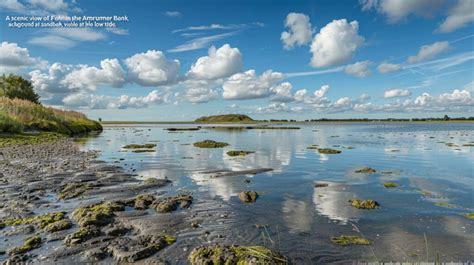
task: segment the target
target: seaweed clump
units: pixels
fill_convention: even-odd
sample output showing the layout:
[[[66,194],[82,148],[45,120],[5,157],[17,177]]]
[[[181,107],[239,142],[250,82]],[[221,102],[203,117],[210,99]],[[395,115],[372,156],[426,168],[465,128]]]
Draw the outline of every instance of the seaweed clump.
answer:
[[[365,238],[359,236],[355,236],[341,235],[342,236],[335,237],[331,237],[331,242],[337,245],[345,246],[352,245],[371,245],[371,241]]]
[[[114,211],[123,211],[126,209],[122,203],[114,202],[104,202],[88,206],[75,209],[72,214],[72,218],[79,223],[80,226],[90,226],[88,225],[101,226],[106,225],[112,222],[115,216]]]
[[[80,228],[75,232],[66,236],[65,240],[64,238],[64,243],[69,246],[76,245],[98,236],[100,235],[100,231],[97,227],[93,226],[88,226],[86,227],[82,227]]]
[[[324,154],[338,154],[342,152],[342,151],[334,149],[328,148],[320,148],[318,149],[317,149],[319,153]]]
[[[228,151],[226,154],[229,156],[235,157],[236,156],[245,156],[249,154],[256,153],[253,151],[248,151],[240,150],[238,151]]]
[[[352,206],[359,209],[375,209],[379,207],[379,203],[374,200],[364,200],[356,199],[352,199],[348,201],[351,205]]]
[[[178,207],[183,208],[181,209],[187,208],[190,206],[193,200],[193,197],[189,195],[176,195],[178,196],[164,198],[164,199],[153,202],[154,203],[150,206],[153,208],[158,212],[161,213],[168,213],[174,211],[178,209]]]
[[[153,144],[150,143],[146,144],[129,144],[122,147],[125,149],[150,149],[156,147],[156,144]]]
[[[368,167],[364,167],[364,168],[359,169],[354,172],[356,173],[371,174],[376,173],[376,170],[372,168]]]
[[[28,238],[27,238],[22,246],[15,247],[9,250],[8,253],[11,255],[13,255],[25,253],[33,249],[39,248],[40,247],[42,242],[41,237],[37,236],[33,236]]]
[[[256,191],[243,191],[239,193],[239,199],[243,202],[248,203],[252,203],[256,201],[259,195],[258,194]]]
[[[223,142],[218,142],[211,140],[203,140],[205,141],[196,142],[193,144],[195,147],[204,148],[220,148],[228,146],[230,144]]]
[[[65,218],[65,213],[63,212],[58,212],[54,213],[48,213],[43,215],[21,218],[6,219],[1,221],[0,222],[0,228],[7,226],[13,226],[31,224],[35,225],[42,229],[46,227],[46,226],[50,224],[61,220]]]
[[[50,224],[45,227],[45,230],[52,233],[55,232],[64,230],[68,229],[72,227],[72,223],[67,219],[63,219],[56,222]]]
[[[241,265],[260,264],[288,264],[287,259],[277,252],[271,250],[261,246],[202,246],[193,249],[188,258],[191,265],[206,264],[214,265],[221,264],[237,264]]]
[[[465,217],[470,219],[474,219],[474,213],[464,213],[463,216],[465,216]]]
[[[385,188],[393,188],[398,187],[398,184],[394,182],[386,182],[383,184]]]
[[[69,199],[74,198],[79,196],[88,190],[92,189],[92,185],[91,184],[71,183],[69,184],[68,184],[59,192],[58,197],[60,199]]]

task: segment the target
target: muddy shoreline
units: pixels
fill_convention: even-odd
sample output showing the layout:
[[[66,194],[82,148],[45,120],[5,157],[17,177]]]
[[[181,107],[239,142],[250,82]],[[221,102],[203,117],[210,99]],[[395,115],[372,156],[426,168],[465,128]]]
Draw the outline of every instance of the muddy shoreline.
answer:
[[[143,179],[129,173],[122,167],[97,160],[98,151],[82,151],[74,141],[66,138],[61,140],[32,145],[11,146],[0,148],[0,251],[0,262],[5,264],[28,263],[37,264],[70,263],[74,264],[91,263],[108,264],[112,263],[157,264],[178,264],[186,263],[187,256],[192,257],[192,264],[206,264],[217,256],[205,257],[205,253],[214,253],[223,261],[233,261],[259,262],[271,255],[277,257],[276,262],[266,262],[270,264],[283,264],[287,261],[277,253],[262,247],[234,247],[232,242],[227,242],[227,248],[221,250],[216,241],[224,237],[203,227],[203,222],[215,222],[229,217],[223,211],[200,206],[194,209],[195,201],[190,191],[181,191],[176,189],[171,180],[154,178]],[[182,232],[196,234],[196,242],[176,242]],[[198,204],[222,208],[213,201],[198,200]],[[243,174],[226,171],[230,176]],[[166,254],[167,248],[171,248],[171,254]],[[199,242],[206,242],[207,247],[203,246]],[[250,171],[258,175],[259,171]]]
[[[125,172],[122,168],[96,160],[97,151],[81,151],[71,138],[57,141],[33,145],[13,146],[0,148],[0,185],[1,189],[0,204],[0,220],[2,220],[0,235],[2,239],[0,261],[7,263],[25,262],[37,263],[70,262],[74,263],[89,262],[97,262],[110,263],[114,261],[132,262],[144,259],[154,263],[162,263],[167,261],[154,255],[175,240],[173,234],[179,227],[173,219],[181,215],[169,215],[158,223],[158,208],[163,212],[177,211],[189,207],[192,201],[192,196],[187,197],[187,203],[183,203],[182,198],[162,196],[164,187],[172,185],[171,181],[164,179],[137,180],[133,175]],[[41,244],[28,250],[18,248],[32,237],[40,237]],[[78,211],[87,209],[88,205],[104,206],[100,213],[94,209],[78,217]],[[46,220],[45,215],[65,215],[57,220]],[[118,203],[118,208],[107,208],[109,203]],[[40,221],[55,224],[52,226],[41,226]],[[149,207],[153,203],[157,204],[156,210]],[[155,214],[157,218],[150,218]]]

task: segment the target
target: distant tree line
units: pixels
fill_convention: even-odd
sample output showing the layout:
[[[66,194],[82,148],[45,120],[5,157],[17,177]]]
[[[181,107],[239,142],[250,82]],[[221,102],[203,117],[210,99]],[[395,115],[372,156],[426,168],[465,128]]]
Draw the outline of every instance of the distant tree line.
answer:
[[[321,119],[307,119],[303,122],[399,122],[422,121],[446,121],[453,120],[457,121],[470,120],[474,120],[474,117],[456,117],[452,118],[447,115],[445,115],[442,117],[416,118],[393,118],[377,119],[361,118],[339,119],[319,118]],[[286,119],[272,119],[268,120],[261,120],[264,122],[298,122],[297,120],[291,119],[290,120]]]

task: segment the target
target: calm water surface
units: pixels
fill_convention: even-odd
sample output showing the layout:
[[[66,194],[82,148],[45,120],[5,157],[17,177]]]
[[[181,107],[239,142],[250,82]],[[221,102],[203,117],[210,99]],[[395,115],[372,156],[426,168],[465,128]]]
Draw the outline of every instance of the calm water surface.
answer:
[[[163,129],[177,125],[107,126],[101,135],[81,141],[85,149],[102,150],[99,159],[120,165],[140,178],[167,178],[173,181],[173,186],[168,188],[167,193],[192,192],[195,199],[192,210],[200,216],[201,228],[182,231],[177,235],[178,241],[162,253],[177,263],[184,262],[190,250],[195,246],[212,243],[251,245],[259,244],[279,250],[297,264],[312,264],[320,262],[347,262],[351,260],[388,261],[434,261],[438,256],[443,261],[474,261],[474,220],[463,217],[463,213],[474,212],[474,147],[462,146],[474,143],[474,125],[467,123],[430,124],[394,124],[385,126],[374,124],[338,124],[302,125],[300,130],[219,130],[203,128],[199,131],[171,133]],[[332,244],[329,237],[343,234],[364,236],[375,242],[371,247],[361,246],[340,247]],[[213,178],[204,172],[217,169],[243,170],[256,168],[273,168],[271,172],[254,175]],[[382,207],[376,210],[358,210],[347,203],[350,198],[375,199]],[[157,143],[156,152],[134,153],[121,148],[130,143]],[[194,147],[191,143],[207,139],[228,142],[230,146],[220,149],[202,149]],[[255,204],[246,205],[239,201],[238,193],[244,190],[255,190],[261,195]],[[312,144],[341,150],[342,154],[324,155],[306,148]],[[248,150],[256,152],[245,157],[229,157],[225,153],[230,150]],[[356,174],[354,170],[367,166],[376,169],[376,174]],[[399,187],[387,190],[383,185],[387,181],[397,182]],[[315,188],[314,183],[327,182],[329,187]],[[268,225],[265,229],[255,225]]]

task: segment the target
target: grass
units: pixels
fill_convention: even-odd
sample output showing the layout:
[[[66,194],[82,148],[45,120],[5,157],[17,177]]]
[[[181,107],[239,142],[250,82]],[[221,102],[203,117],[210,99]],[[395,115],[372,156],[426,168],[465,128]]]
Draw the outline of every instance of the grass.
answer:
[[[26,100],[16,99],[12,99],[4,97],[0,97],[0,133],[21,133],[25,131],[39,131],[54,132],[67,135],[71,135],[102,130],[102,126],[99,122],[88,119],[85,115],[79,112],[56,109],[51,107],[47,107],[40,104],[36,104]]]

